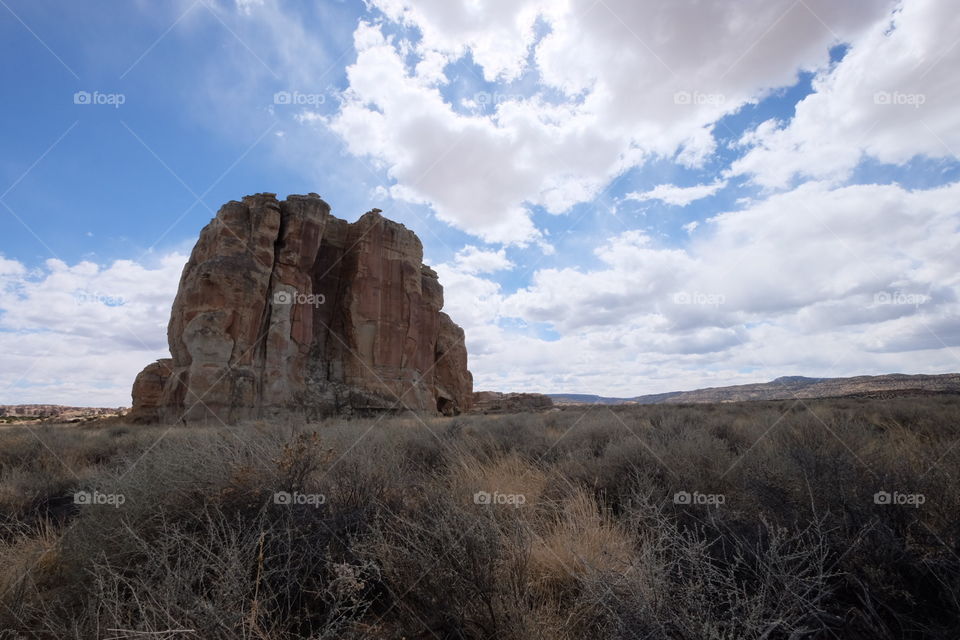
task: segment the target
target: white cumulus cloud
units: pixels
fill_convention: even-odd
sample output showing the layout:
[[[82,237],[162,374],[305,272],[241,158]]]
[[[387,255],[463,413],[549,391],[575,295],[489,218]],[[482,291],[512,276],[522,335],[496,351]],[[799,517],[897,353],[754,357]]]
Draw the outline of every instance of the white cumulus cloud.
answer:
[[[514,264],[507,258],[505,249],[502,248],[496,251],[483,250],[469,244],[456,253],[455,260],[457,267],[464,272],[474,274],[500,271],[512,268]]]
[[[71,265],[55,259],[48,260],[38,269],[28,270],[20,262],[0,258],[0,350],[4,355],[0,376],[0,404],[55,403],[82,406],[130,406],[130,386],[136,374],[154,359],[167,356],[166,327],[180,274],[187,256],[171,253],[149,266],[128,260],[120,260],[105,266],[86,261]]]
[[[672,158],[686,166],[699,166],[715,149],[712,128],[719,118],[796,81],[799,70],[825,67],[830,45],[855,39],[894,7],[891,1],[837,3],[829,0],[749,0],[735,3],[663,2],[627,0],[505,1],[474,3],[441,1],[373,0],[389,20],[420,31],[415,45],[400,36],[387,37],[380,25],[362,20],[355,33],[357,59],[347,70],[349,85],[339,112],[328,121],[354,154],[369,157],[384,167],[395,184],[392,196],[432,206],[441,220],[490,242],[526,244],[542,236],[531,220],[530,205],[538,205],[556,214],[595,197],[614,177],[654,156]],[[493,104],[480,113],[460,113],[440,89],[449,88],[450,77],[440,71],[445,63],[457,63],[469,52],[487,80],[505,82],[533,72],[541,83]],[[546,27],[542,36],[534,26],[539,19]]]
[[[718,180],[710,184],[697,185],[689,187],[681,187],[671,184],[661,184],[645,192],[632,192],[626,195],[627,199],[640,201],[653,200],[660,200],[670,205],[682,207],[686,206],[693,202],[713,195],[726,186],[727,182],[723,180]]]
[[[889,21],[880,21],[853,42],[843,59],[831,69],[821,70],[814,82],[814,92],[796,105],[796,115],[788,121],[767,120],[743,137],[741,143],[750,151],[733,163],[731,174],[749,174],[757,183],[770,188],[787,188],[796,177],[844,181],[865,155],[883,163],[902,164],[918,155],[956,160],[960,155],[960,87],[956,70],[960,65],[960,49],[957,45],[957,35],[960,31],[960,14],[952,4],[935,0],[907,0]]]

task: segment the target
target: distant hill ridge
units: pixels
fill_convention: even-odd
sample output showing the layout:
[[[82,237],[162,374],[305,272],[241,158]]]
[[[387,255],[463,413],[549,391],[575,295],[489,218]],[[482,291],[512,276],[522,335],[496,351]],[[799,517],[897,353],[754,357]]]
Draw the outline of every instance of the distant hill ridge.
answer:
[[[606,397],[587,394],[548,394],[556,404],[644,404],[733,402],[757,400],[777,400],[799,398],[804,399],[851,396],[906,395],[940,393],[960,393],[960,373],[925,375],[892,374],[873,376],[860,376],[844,378],[815,378],[800,376],[781,376],[770,382],[708,388],[637,396],[628,398]]]
[[[57,422],[74,422],[106,417],[123,415],[127,409],[122,407],[112,408],[76,407],[46,404],[21,404],[19,405],[0,405],[0,422],[5,423],[24,420],[39,420]]]

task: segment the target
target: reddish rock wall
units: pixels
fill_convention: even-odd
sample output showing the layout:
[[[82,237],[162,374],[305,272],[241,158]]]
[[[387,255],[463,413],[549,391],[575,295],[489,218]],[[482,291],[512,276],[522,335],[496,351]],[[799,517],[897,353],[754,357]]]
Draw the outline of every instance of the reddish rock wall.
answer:
[[[331,215],[329,206],[315,194],[278,201],[273,194],[259,194],[225,204],[202,233],[183,272],[167,331],[172,358],[149,365],[134,381],[132,419],[139,421],[188,422],[233,422],[295,414],[310,418],[334,414],[408,409],[453,414],[468,410],[472,402],[472,384],[462,330],[441,312],[444,293],[435,273],[422,263],[422,244],[413,232],[371,210],[352,225]]]

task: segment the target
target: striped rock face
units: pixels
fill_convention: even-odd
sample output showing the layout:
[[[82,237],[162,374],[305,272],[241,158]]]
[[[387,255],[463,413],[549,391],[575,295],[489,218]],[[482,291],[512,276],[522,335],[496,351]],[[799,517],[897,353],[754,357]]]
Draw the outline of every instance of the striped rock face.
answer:
[[[413,232],[371,210],[353,224],[330,215],[330,206],[314,193],[278,201],[274,194],[259,194],[225,204],[202,233],[183,272],[168,327],[168,340],[172,357],[147,366],[134,382],[131,420],[143,422],[225,423],[290,416],[312,419],[329,415],[411,410],[452,415],[470,409],[473,395],[463,331],[443,311],[443,290],[434,271],[422,263],[422,244]]]

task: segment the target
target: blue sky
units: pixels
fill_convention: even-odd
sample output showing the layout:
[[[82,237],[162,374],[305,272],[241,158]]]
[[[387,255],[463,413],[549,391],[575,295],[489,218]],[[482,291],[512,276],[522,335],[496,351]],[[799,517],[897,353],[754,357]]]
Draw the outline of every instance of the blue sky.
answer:
[[[960,371],[957,290],[960,125],[956,12],[934,0],[847,3],[744,0],[704,7],[692,2],[546,0],[476,3],[445,0],[178,0],[170,3],[1,0],[0,5],[0,81],[0,403],[127,404],[131,379],[143,365],[165,354],[165,325],[180,269],[200,230],[223,203],[255,192],[321,193],[338,216],[352,220],[374,206],[416,231],[446,287],[448,312],[465,327],[477,388],[628,395],[765,380],[780,376]]]

